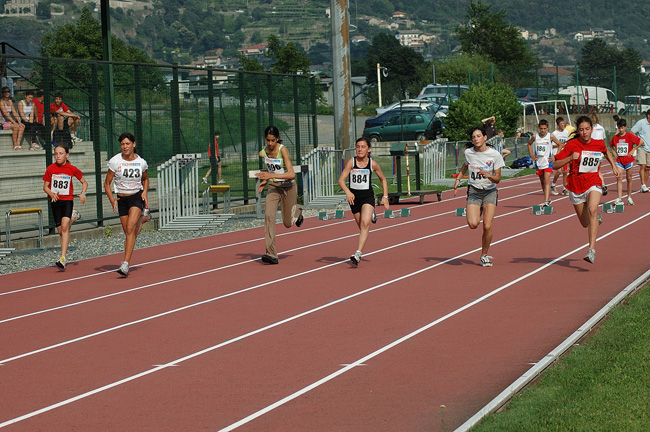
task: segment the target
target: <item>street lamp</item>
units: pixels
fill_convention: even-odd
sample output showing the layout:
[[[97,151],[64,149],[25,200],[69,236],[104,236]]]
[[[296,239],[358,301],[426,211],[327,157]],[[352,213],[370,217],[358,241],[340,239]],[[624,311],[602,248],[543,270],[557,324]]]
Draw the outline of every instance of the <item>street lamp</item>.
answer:
[[[382,105],[381,80],[381,74],[385,77],[389,76],[388,75],[388,68],[380,66],[380,63],[377,63],[377,72],[378,94],[378,100],[380,108]]]

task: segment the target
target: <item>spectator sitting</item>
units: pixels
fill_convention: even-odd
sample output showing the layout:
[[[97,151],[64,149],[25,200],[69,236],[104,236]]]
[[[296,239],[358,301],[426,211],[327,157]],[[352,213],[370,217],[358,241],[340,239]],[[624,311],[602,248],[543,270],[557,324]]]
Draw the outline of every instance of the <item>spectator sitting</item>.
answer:
[[[2,97],[0,100],[0,113],[4,118],[4,122],[2,125],[2,129],[10,129],[12,133],[13,150],[23,150],[21,143],[25,127],[20,121],[10,96],[10,89],[7,87],[2,87]]]
[[[34,97],[34,93],[31,89],[25,92],[24,99],[18,102],[18,114],[22,123],[25,127],[25,132],[28,133],[31,139],[31,144],[30,149],[35,150],[40,150],[42,147],[36,142],[37,133],[42,129],[43,125],[37,122],[37,110],[35,109],[35,105],[33,101]]]
[[[63,102],[63,97],[61,93],[55,93],[54,103],[50,104],[50,111],[52,118],[52,133],[56,127],[57,130],[64,130],[64,123],[67,118],[67,123],[70,129],[72,142],[82,141],[80,138],[76,137],[75,133],[79,125],[80,117],[72,112]]]
[[[511,154],[511,151],[505,147],[505,143],[504,132],[502,129],[499,129],[496,136],[497,136],[498,143],[497,150],[499,150],[501,154],[504,159],[504,161],[506,157]]]

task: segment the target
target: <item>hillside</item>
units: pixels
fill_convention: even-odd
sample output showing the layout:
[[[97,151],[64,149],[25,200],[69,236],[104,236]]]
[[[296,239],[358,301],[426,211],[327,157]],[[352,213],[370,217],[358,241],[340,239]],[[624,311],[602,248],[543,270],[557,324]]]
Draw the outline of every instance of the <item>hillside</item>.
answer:
[[[307,51],[315,47],[321,51],[328,42],[330,29],[326,11],[330,4],[329,0],[158,0],[151,1],[111,2],[111,6],[122,5],[111,10],[111,24],[113,33],[130,44],[143,50],[157,60],[187,63],[200,58],[207,52],[222,49],[224,57],[234,57],[242,45],[263,42],[269,34],[277,34],[282,40],[297,42]],[[566,10],[566,3],[553,0],[534,4],[524,0],[486,1],[494,5],[492,10],[504,9],[511,22],[531,32],[543,34],[546,29],[555,28],[562,43],[533,44],[542,57],[550,62],[562,63],[571,60],[581,45],[569,39],[578,31],[598,28],[615,30],[618,44],[632,47],[641,52],[643,58],[650,59],[650,48],[645,40],[650,11],[637,0],[630,0],[613,5],[599,0],[577,0],[571,3],[572,10]],[[370,38],[390,23],[392,12],[399,11],[406,13],[406,19],[400,21],[400,28],[417,29],[438,36],[437,42],[426,47],[425,55],[436,57],[448,55],[455,46],[453,28],[463,19],[469,1],[427,0],[409,2],[398,0],[355,0],[350,3],[351,23],[357,27],[351,34]],[[48,19],[0,17],[1,42],[7,42],[30,55],[37,55],[40,37],[55,26],[74,20],[82,6],[100,4],[69,0],[63,2],[66,12]],[[377,25],[370,25],[370,18],[385,21]]]

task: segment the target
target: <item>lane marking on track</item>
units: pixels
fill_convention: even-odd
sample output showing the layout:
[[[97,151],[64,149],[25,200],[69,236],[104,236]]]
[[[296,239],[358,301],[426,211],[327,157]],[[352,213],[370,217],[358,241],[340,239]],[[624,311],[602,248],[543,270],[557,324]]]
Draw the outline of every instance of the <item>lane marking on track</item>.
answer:
[[[410,339],[462,312],[478,304],[483,300],[489,298],[511,286],[538,273],[565,258],[578,252],[589,244],[586,244],[552,260],[540,267],[486,294],[480,298],[457,309],[429,323],[393,342],[359,359],[353,363],[323,378],[248,416],[220,430],[219,432],[226,432],[231,431],[273,410],[331,380],[349,371],[360,364],[365,363],[369,360]],[[602,236],[597,241],[607,237],[612,234],[629,226],[648,216],[648,214],[646,214],[622,226],[613,231]]]
[[[131,266],[131,268],[138,268],[166,261],[183,258],[199,254],[242,245],[250,243],[264,241],[264,237],[257,238],[228,244],[172,256],[142,263]],[[117,269],[113,270],[109,270],[46,283],[23,288],[17,290],[5,292],[0,292],[0,297],[32,290],[40,288],[58,285],[94,277],[116,273]],[[347,220],[324,225],[302,229],[299,231],[294,231],[278,234],[277,237],[281,237],[285,236],[298,234],[302,232],[327,228],[335,225],[352,222],[352,220]],[[536,192],[528,192],[518,195],[502,199],[501,201],[509,200],[518,197],[534,194]],[[452,197],[446,200],[451,201],[457,199],[465,199],[464,195],[457,197]],[[439,215],[435,215],[422,218],[417,220],[422,220],[437,216]],[[500,188],[500,190],[519,186],[517,185]],[[99,258],[95,257],[77,261],[78,262]],[[254,259],[248,262],[253,262],[259,259]],[[390,225],[393,226],[400,226],[401,224]],[[436,204],[434,203],[427,203],[426,205]],[[450,212],[440,213],[442,215]],[[250,229],[255,229],[260,227],[255,227]],[[225,233],[214,235],[217,236]],[[143,250],[148,248],[138,249]],[[7,275],[0,275],[0,277]],[[195,239],[185,241],[191,241]]]
[[[106,385],[82,394],[7,421],[0,423],[0,428],[5,427],[110,389],[148,375],[158,371],[242,340],[246,338],[314,313],[350,299],[354,298],[395,282],[409,278],[480,250],[480,247],[460,255],[416,271],[382,283],[332,302],[320,306],[250,332],[230,340],[194,353],[143,372]],[[585,247],[584,245],[577,248],[506,284],[425,326],[370,354],[308,386],[263,409],[221,430],[225,431],[232,430],[268,412],[327,382],[374,357],[426,330],[475,305],[514,284],[533,275],[568,256],[572,255]],[[554,221],[494,242],[492,244],[498,244],[550,225],[557,222]],[[650,215],[647,213],[642,216],[602,236],[598,242]],[[575,215],[569,215],[559,220],[571,218]]]
[[[1,423],[0,428],[10,425],[99,393],[167,368],[234,343],[312,314],[346,301],[374,291],[378,289],[433,269],[452,261],[477,252],[481,248],[477,248],[427,267],[376,285],[355,293],[327,303],[252,331],[216,345],[204,349],[140,373],[106,385],[46,407]],[[528,233],[532,233],[555,222],[550,222],[545,225],[538,226],[497,241],[492,244],[505,242]],[[343,369],[345,371],[364,363],[363,359],[356,361]],[[408,336],[399,339],[388,346],[392,346],[398,342],[408,339]],[[534,271],[521,278],[526,278],[537,271]],[[329,267],[340,263],[334,263],[324,267]],[[480,301],[479,299],[469,304],[474,304]],[[458,310],[458,311],[466,309],[468,305]],[[3,359],[0,363],[5,363],[8,361]],[[574,216],[565,216],[569,218]]]
[[[136,287],[63,305],[45,309],[17,316],[0,319],[0,325],[17,320],[22,319],[89,303],[130,293],[157,286],[207,274],[255,262],[260,261],[260,257],[207,270],[143,285]],[[365,254],[370,255],[419,241],[424,240],[456,230],[467,228],[466,224],[451,229],[435,233],[397,244]],[[432,215],[395,224],[376,228],[372,231],[381,231],[389,229],[393,229],[400,226],[444,216],[454,212],[453,211]],[[294,252],[301,250],[358,236],[358,232],[349,235],[310,244],[287,250],[280,252],[283,254]],[[508,216],[517,213],[528,210],[528,207],[503,214],[496,215],[494,219]],[[199,305],[219,298],[198,302],[193,305]],[[331,265],[336,265],[350,261],[346,259]],[[328,268],[328,266],[315,268],[310,270],[319,270]],[[245,289],[236,293],[246,292],[249,289]],[[299,273],[296,275],[301,275],[304,273]]]

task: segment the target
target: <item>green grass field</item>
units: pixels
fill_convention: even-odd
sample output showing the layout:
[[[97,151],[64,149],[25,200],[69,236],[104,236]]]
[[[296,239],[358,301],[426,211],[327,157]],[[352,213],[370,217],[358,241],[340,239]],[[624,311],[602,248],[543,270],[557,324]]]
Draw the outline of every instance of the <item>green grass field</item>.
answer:
[[[650,429],[650,290],[648,285],[621,305],[615,308],[601,327],[543,374],[537,383],[516,396],[506,407],[504,411],[487,417],[471,431],[478,432],[503,431],[646,431]]]

